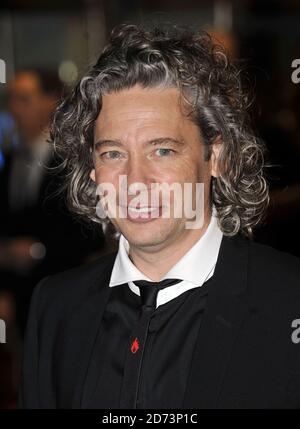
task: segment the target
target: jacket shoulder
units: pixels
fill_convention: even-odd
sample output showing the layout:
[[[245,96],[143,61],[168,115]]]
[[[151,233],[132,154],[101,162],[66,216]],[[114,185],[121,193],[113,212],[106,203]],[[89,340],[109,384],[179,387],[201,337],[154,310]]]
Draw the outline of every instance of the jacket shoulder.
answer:
[[[270,246],[251,241],[249,243],[248,272],[248,277],[253,287],[264,284],[264,291],[269,292],[296,292],[300,293],[300,258],[286,252],[281,251]]]
[[[41,311],[52,304],[57,308],[61,305],[66,308],[78,303],[82,300],[95,288],[99,289],[107,284],[101,281],[106,273],[110,274],[108,270],[112,270],[113,264],[116,256],[116,252],[112,252],[101,257],[91,262],[82,265],[44,278],[39,283],[35,288],[34,292],[34,298],[38,299]]]

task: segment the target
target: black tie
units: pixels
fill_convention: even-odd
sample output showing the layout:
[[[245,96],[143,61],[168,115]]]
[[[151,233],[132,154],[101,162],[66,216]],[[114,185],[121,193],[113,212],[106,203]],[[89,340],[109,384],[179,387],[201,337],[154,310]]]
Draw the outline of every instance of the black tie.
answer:
[[[166,279],[159,282],[151,282],[142,280],[133,282],[136,286],[138,286],[140,290],[141,300],[142,306],[151,307],[156,307],[156,301],[157,295],[159,290],[177,283],[181,281],[182,280],[176,279]]]
[[[135,281],[134,284],[139,287],[140,291],[142,307],[139,319],[130,336],[130,341],[128,346],[125,364],[123,382],[120,401],[120,408],[134,409],[137,408],[139,382],[141,373],[142,361],[151,317],[155,310],[158,291],[168,286],[181,282],[183,280],[177,279],[166,279],[159,282],[139,281]]]

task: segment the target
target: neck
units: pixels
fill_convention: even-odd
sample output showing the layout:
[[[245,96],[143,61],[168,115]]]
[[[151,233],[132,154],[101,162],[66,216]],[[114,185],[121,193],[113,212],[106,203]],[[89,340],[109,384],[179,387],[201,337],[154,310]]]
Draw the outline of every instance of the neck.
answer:
[[[172,242],[160,247],[146,251],[143,249],[135,247],[130,247],[129,256],[135,266],[143,273],[153,281],[159,281],[191,248],[204,234],[211,220],[211,214],[207,214],[204,219],[204,223],[202,229],[189,230],[185,230],[185,233],[179,234],[178,236],[174,237]]]

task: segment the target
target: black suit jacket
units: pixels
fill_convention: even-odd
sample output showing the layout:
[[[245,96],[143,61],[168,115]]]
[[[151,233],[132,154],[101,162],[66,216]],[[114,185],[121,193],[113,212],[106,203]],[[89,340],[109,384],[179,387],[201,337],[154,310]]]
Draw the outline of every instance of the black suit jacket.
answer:
[[[292,321],[300,318],[300,259],[266,246],[254,243],[235,235],[231,238],[223,237],[218,260],[209,290],[207,306],[198,337],[186,389],[184,408],[300,408],[300,344],[292,341]],[[47,278],[36,287],[33,297],[27,331],[20,401],[24,408],[85,408],[97,371],[90,365],[93,355],[93,348],[103,312],[111,290],[108,284],[116,253],[112,253],[93,263]]]

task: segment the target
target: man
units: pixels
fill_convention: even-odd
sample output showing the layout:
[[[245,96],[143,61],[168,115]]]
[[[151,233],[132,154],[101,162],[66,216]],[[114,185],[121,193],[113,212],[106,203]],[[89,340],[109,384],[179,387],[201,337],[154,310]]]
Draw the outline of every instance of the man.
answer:
[[[56,147],[68,166],[70,204],[76,212],[102,224],[105,232],[119,238],[119,250],[91,264],[44,279],[35,289],[28,323],[20,401],[24,408],[233,408],[298,407],[300,403],[299,343],[297,330],[299,321],[299,259],[250,241],[254,226],[260,222],[268,202],[268,192],[263,173],[263,145],[254,135],[248,122],[245,97],[236,70],[219,47],[213,46],[208,36],[187,31],[146,30],[132,25],[123,25],[113,31],[110,42],[92,69],[79,83],[70,96],[56,111],[52,128],[52,137]],[[161,189],[162,183],[170,187],[167,199]],[[185,206],[198,210],[184,210],[177,217],[177,209]],[[151,198],[159,188],[159,199]]]

